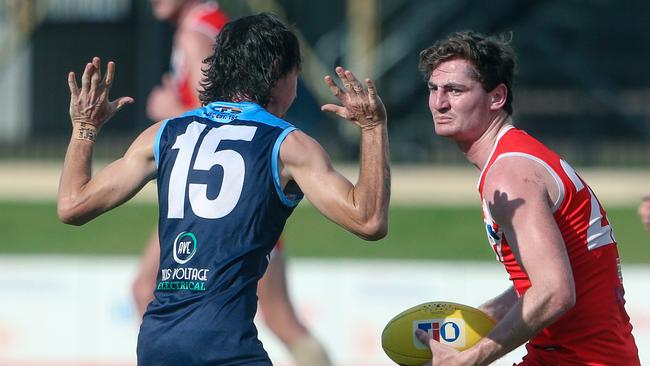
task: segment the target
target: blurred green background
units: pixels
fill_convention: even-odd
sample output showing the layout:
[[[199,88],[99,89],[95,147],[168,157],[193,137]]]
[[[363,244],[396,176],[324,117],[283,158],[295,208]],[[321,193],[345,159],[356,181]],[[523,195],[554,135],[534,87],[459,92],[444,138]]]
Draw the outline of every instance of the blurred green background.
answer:
[[[513,89],[515,123],[558,152],[580,172],[583,168],[607,169],[601,180],[585,179],[603,201],[616,236],[623,264],[650,264],[650,235],[644,231],[635,211],[643,193],[650,192],[650,59],[650,32],[647,25],[650,4],[649,0],[487,0],[219,0],[219,4],[232,18],[262,11],[272,11],[291,24],[299,34],[304,57],[297,98],[286,119],[317,139],[337,163],[358,162],[358,133],[355,128],[320,112],[320,104],[333,101],[321,78],[339,65],[352,69],[359,77],[372,77],[389,112],[389,134],[393,167],[415,165],[424,172],[441,166],[468,167],[467,161],[454,143],[435,136],[427,100],[428,90],[417,67],[419,52],[451,32],[470,29],[485,33],[510,35],[519,61]],[[117,73],[111,96],[131,95],[137,102],[121,111],[103,130],[96,145],[95,161],[108,161],[119,157],[137,134],[152,123],[145,114],[147,96],[168,69],[174,28],[153,18],[148,0],[0,0],[0,256],[8,263],[45,254],[59,256],[127,256],[136,261],[156,224],[157,208],[153,200],[129,202],[81,227],[63,225],[56,216],[56,183],[70,134],[66,73],[80,70],[93,55],[117,62]],[[425,189],[421,191],[397,184],[402,175],[394,173],[389,235],[379,242],[364,242],[325,219],[308,204],[303,202],[286,224],[286,252],[290,258],[319,258],[408,259],[491,262],[498,266],[486,239],[479,202],[446,193],[450,185],[475,196],[475,177],[444,180],[435,174],[421,180],[419,173],[413,175]],[[12,290],[29,291],[7,265],[5,284]],[[13,338],[0,323],[0,347],[24,340],[22,331]],[[636,335],[647,336],[647,311],[637,311]],[[428,187],[440,188],[439,195],[450,200],[444,204],[430,203]],[[27,344],[36,353],[56,338]],[[400,193],[424,201],[411,205],[400,199]],[[5,311],[7,317],[33,319],[16,311]],[[79,307],[70,308],[83,320]],[[630,302],[632,306],[642,307],[645,302]]]
[[[346,257],[371,258],[491,261],[496,260],[485,236],[480,208],[463,206],[455,207],[442,206],[412,207],[395,205],[391,208],[389,235],[383,240],[376,242],[365,242],[328,221],[310,205],[301,204],[288,221],[285,233],[287,254],[292,257],[316,257],[337,258]],[[0,220],[3,224],[3,242],[0,246],[0,254],[90,254],[135,255],[140,253],[154,226],[157,218],[157,207],[153,204],[130,203],[112,211],[81,227],[68,226],[59,222],[56,216],[56,206],[52,203],[19,203],[1,202],[0,207]],[[613,225],[623,263],[650,263],[649,236],[643,230],[636,213],[636,207],[617,207],[607,212]]]

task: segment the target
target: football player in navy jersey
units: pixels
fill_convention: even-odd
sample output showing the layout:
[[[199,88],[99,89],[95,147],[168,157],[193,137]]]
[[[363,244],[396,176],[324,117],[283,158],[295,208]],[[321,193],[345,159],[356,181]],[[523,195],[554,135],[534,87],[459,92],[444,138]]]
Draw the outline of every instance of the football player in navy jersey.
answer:
[[[170,64],[170,73],[163,76],[162,83],[154,88],[149,94],[147,101],[147,116],[155,122],[177,116],[183,113],[200,107],[199,93],[202,76],[202,61],[212,54],[216,37],[229,18],[216,1],[190,0],[149,0],[156,20],[171,23],[175,28]],[[287,289],[286,265],[283,241],[281,237],[272,252],[271,258],[265,274],[259,282],[258,291],[258,316],[272,332],[285,346],[298,366],[332,366],[326,350],[303,323],[294,308]],[[132,286],[133,298],[141,321],[149,303],[154,299],[160,255],[157,225],[153,230],[144,250]]]
[[[263,13],[238,19],[226,25],[217,38],[214,55],[207,59],[200,97],[203,107],[153,125],[136,138],[124,156],[93,175],[91,165],[94,143],[101,128],[116,112],[134,100],[128,96],[110,101],[108,95],[114,76],[115,64],[109,61],[105,77],[101,74],[100,59],[95,57],[85,67],[79,88],[74,72],[67,75],[71,94],[70,112],[73,129],[64,164],[59,190],[58,215],[64,223],[80,225],[127,201],[151,179],[158,180],[160,261],[155,297],[144,317],[138,339],[138,365],[271,365],[259,339],[253,321],[257,305],[256,286],[268,264],[268,256],[283,229],[286,220],[304,195],[329,219],[366,240],[377,240],[386,235],[390,184],[386,112],[371,80],[365,80],[366,87],[348,70],[337,66],[336,73],[344,88],[339,87],[329,75],[324,78],[326,83],[341,105],[326,104],[322,108],[352,122],[360,128],[360,170],[357,184],[352,184],[335,170],[326,152],[317,142],[282,118],[295,98],[300,59],[298,41],[294,34],[273,15]]]

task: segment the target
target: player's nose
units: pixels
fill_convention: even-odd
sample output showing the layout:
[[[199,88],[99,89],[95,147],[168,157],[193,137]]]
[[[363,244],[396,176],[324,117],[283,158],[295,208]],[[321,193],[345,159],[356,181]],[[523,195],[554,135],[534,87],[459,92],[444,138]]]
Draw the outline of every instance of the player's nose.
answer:
[[[432,98],[433,106],[436,110],[441,111],[442,111],[446,110],[450,108],[449,101],[446,94],[442,88],[441,88],[432,93]]]

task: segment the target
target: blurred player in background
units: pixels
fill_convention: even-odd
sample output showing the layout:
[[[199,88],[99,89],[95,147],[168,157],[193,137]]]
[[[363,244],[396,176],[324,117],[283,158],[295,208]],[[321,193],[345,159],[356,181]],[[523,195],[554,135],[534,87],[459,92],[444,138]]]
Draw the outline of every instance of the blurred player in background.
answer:
[[[171,73],[163,75],[161,84],[151,91],[147,104],[147,115],[155,122],[176,116],[200,106],[199,93],[203,61],[212,54],[215,38],[228,20],[228,16],[221,10],[216,2],[195,0],[150,0],[154,16],[157,20],[171,22],[176,28],[173,43],[171,63]],[[285,345],[299,365],[325,366],[330,365],[329,357],[322,346],[310,333],[297,317],[287,291],[285,260],[281,245],[279,241],[272,253],[268,269],[258,286],[259,308],[266,325]],[[152,234],[143,254],[137,276],[133,284],[133,295],[140,317],[144,315],[147,305],[153,300],[160,255],[157,228]]]
[[[640,215],[641,221],[647,231],[650,231],[650,194],[646,194],[648,195],[644,196],[638,210],[638,214]]]
[[[527,354],[520,365],[639,365],[638,351],[631,332],[632,327],[624,307],[624,293],[616,242],[605,212],[590,188],[565,161],[527,133],[514,127],[512,117],[514,53],[505,39],[485,36],[472,32],[454,33],[420,53],[420,68],[426,78],[430,92],[429,103],[436,134],[452,139],[475,167],[480,170],[479,187],[488,238],[499,261],[503,263],[514,285],[500,295],[482,305],[481,309],[498,322],[495,328],[477,344],[462,353],[435,341],[424,332],[418,330],[417,337],[433,351],[433,365],[487,365],[527,341]]]
[[[378,240],[387,234],[390,182],[386,112],[371,80],[366,79],[367,90],[349,70],[337,67],[335,72],[345,87],[340,88],[329,75],[324,78],[329,89],[342,105],[326,104],[321,109],[351,121],[360,128],[360,164],[358,181],[355,186],[334,169],[326,152],[315,140],[282,119],[295,99],[300,65],[300,50],[296,36],[273,15],[259,14],[238,19],[225,25],[216,40],[215,52],[207,59],[200,98],[204,106],[173,119],[158,122],[139,135],[122,157],[93,175],[91,167],[94,143],[101,128],[115,113],[134,100],[125,96],[111,102],[108,94],[114,78],[115,64],[109,61],[106,76],[102,76],[100,59],[95,57],[85,67],[79,88],[73,71],[67,75],[71,96],[69,109],[73,128],[62,171],[58,199],[58,216],[64,223],[81,225],[129,200],[150,180],[157,178],[159,203],[160,266],[154,300],[149,306],[139,331],[137,353],[139,365],[272,365],[252,324],[257,306],[257,283],[267,269],[269,255],[283,230],[285,222],[304,195],[324,216],[366,240]]]
[[[195,0],[150,0],[154,16],[157,20],[171,22],[176,29],[173,39],[171,62],[171,72],[163,76],[161,84],[152,90],[147,101],[147,114],[154,122],[180,115],[186,111],[200,106],[198,91],[202,77],[201,63],[212,53],[216,36],[228,20],[227,15],[221,10],[216,2]]]

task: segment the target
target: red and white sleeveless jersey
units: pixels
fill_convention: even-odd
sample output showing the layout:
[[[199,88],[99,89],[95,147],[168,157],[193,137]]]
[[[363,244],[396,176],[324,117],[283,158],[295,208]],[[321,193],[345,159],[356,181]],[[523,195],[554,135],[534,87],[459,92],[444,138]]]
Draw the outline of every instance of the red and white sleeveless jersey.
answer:
[[[591,189],[576,173],[573,168],[540,142],[521,130],[508,126],[502,130],[479,179],[479,187],[488,239],[499,261],[505,266],[518,296],[522,296],[531,285],[529,278],[516,260],[508,243],[508,239],[491,216],[483,191],[488,171],[497,160],[512,157],[528,158],[544,167],[557,183],[560,194],[552,209],[555,220],[564,240],[574,276],[576,293],[576,304],[558,320],[531,339],[527,346],[528,355],[525,359],[527,365],[639,365],[638,351],[631,333],[632,327],[624,307],[624,292],[620,270],[620,261],[613,232],[604,210]],[[525,246],[526,242],[520,241],[519,246]]]
[[[187,32],[185,31],[197,32],[206,36],[214,42],[216,37],[223,27],[228,21],[228,17],[224,12],[220,10],[218,4],[214,2],[206,2],[198,5],[190,11],[186,18],[184,18],[179,26],[178,32]],[[171,62],[172,72],[172,79],[178,95],[184,107],[188,109],[193,109],[200,106],[200,102],[196,96],[196,90],[199,85],[191,85],[189,67],[199,67],[199,65],[187,65],[186,56],[175,40],[173,45]]]

